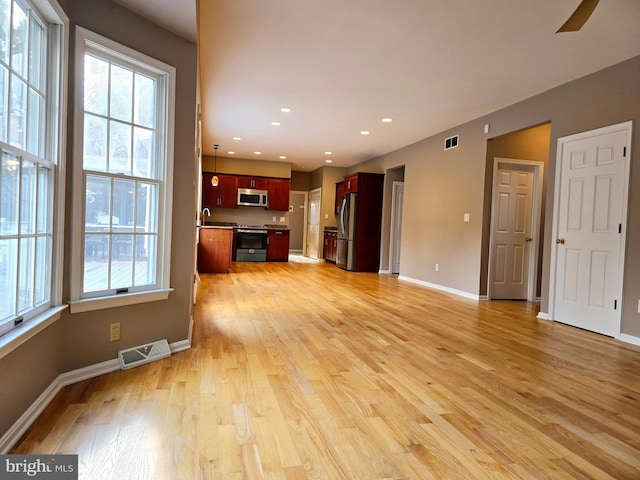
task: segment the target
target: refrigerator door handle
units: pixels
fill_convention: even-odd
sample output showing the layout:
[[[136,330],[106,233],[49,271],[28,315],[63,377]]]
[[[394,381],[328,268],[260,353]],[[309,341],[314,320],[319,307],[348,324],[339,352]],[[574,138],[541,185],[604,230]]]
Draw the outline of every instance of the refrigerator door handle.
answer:
[[[348,222],[347,213],[347,196],[343,196],[342,200],[340,212],[340,236],[344,237],[348,237],[347,232],[347,220]]]

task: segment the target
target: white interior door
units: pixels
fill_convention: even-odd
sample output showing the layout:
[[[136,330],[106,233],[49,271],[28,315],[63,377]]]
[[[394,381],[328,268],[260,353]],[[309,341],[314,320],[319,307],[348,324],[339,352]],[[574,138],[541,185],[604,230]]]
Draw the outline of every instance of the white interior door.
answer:
[[[392,212],[390,242],[390,273],[399,273],[400,269],[400,262],[402,223],[402,217],[404,190],[404,182],[393,181]]]
[[[494,181],[492,222],[493,226],[491,256],[491,298],[498,299],[526,300],[528,295],[532,229],[532,218],[534,187],[534,167],[530,165],[523,165],[507,163],[497,163],[498,167],[494,174]]]
[[[558,169],[556,177],[556,207],[554,219],[555,235],[555,270],[552,319],[592,331],[611,336],[618,336],[620,332],[620,301],[622,289],[624,244],[628,183],[628,178],[631,125],[628,123],[558,139]]]
[[[306,256],[314,259],[318,259],[319,245],[320,241],[319,238],[321,202],[321,188],[313,189],[309,194],[309,210],[307,236],[307,249]]]

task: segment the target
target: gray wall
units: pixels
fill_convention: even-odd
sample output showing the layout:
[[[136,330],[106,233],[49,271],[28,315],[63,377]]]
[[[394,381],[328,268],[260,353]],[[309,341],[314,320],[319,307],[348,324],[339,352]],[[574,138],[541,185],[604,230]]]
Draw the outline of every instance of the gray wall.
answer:
[[[622,332],[640,338],[640,315],[637,310],[640,293],[640,249],[632,248],[640,242],[640,170],[633,162],[640,152],[640,56],[629,60],[556,88],[498,111],[352,168],[383,173],[394,166],[405,165],[405,196],[403,222],[401,275],[477,295],[481,293],[484,223],[487,219],[484,210],[486,163],[488,140],[508,133],[551,122],[551,134],[546,173],[545,211],[541,292],[541,311],[546,313],[548,308],[553,200],[557,139],[564,136],[630,120],[634,121],[631,168],[628,230],[624,280]],[[442,150],[444,139],[454,134],[460,134],[460,147],[447,151]],[[471,222],[463,223],[463,213],[470,213]],[[490,134],[484,134],[483,126],[490,123]],[[439,264],[439,272],[434,271],[435,262]]]
[[[117,358],[117,350],[165,337],[170,343],[187,339],[192,307],[192,280],[194,259],[197,166],[195,156],[195,113],[196,101],[197,49],[195,45],[149,22],[108,0],[59,0],[60,5],[69,17],[71,22],[67,153],[65,255],[63,301],[68,301],[70,285],[70,257],[75,253],[70,250],[73,160],[73,103],[74,81],[73,75],[74,27],[79,25],[174,66],[177,73],[175,123],[175,147],[173,195],[171,285],[174,289],[168,300],[71,315],[67,312],[55,323],[0,360],[0,383],[3,387],[0,399],[0,436],[4,433],[50,384],[61,373]],[[114,321],[121,321],[121,341],[111,343],[108,338],[109,324]]]

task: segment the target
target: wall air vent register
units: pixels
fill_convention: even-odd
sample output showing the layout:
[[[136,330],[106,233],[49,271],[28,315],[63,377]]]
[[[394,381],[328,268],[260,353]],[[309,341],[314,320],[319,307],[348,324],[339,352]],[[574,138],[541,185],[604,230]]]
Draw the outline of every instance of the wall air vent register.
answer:
[[[445,139],[444,148],[444,150],[448,150],[457,147],[459,143],[459,135],[456,135]]]

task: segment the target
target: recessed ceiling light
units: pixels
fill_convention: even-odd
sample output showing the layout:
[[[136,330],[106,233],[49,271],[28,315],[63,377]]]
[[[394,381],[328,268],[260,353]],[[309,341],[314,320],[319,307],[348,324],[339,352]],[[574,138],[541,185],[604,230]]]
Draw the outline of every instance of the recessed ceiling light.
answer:
[[[287,157],[283,155],[282,155],[278,158],[282,159],[286,159]]]
[[[284,113],[290,113],[292,111],[291,108],[287,107],[284,107],[280,108],[280,111]]]
[[[332,159],[326,159],[325,162],[328,163],[332,163]]]
[[[241,137],[233,137],[233,140],[240,141],[241,139]]]
[[[263,153],[259,151],[255,151],[254,154],[256,155],[260,155]]]
[[[362,135],[369,135],[370,133],[370,131],[364,130],[359,133]]]
[[[333,153],[330,151],[325,151],[324,154],[326,155],[330,155]]]
[[[386,117],[388,118],[383,118],[382,121],[384,123],[390,123],[394,120],[391,118],[390,118]]]
[[[228,151],[227,153],[230,155],[233,155],[237,152],[233,151]]]
[[[274,126],[279,126],[282,124],[279,122],[271,122],[271,125]]]

